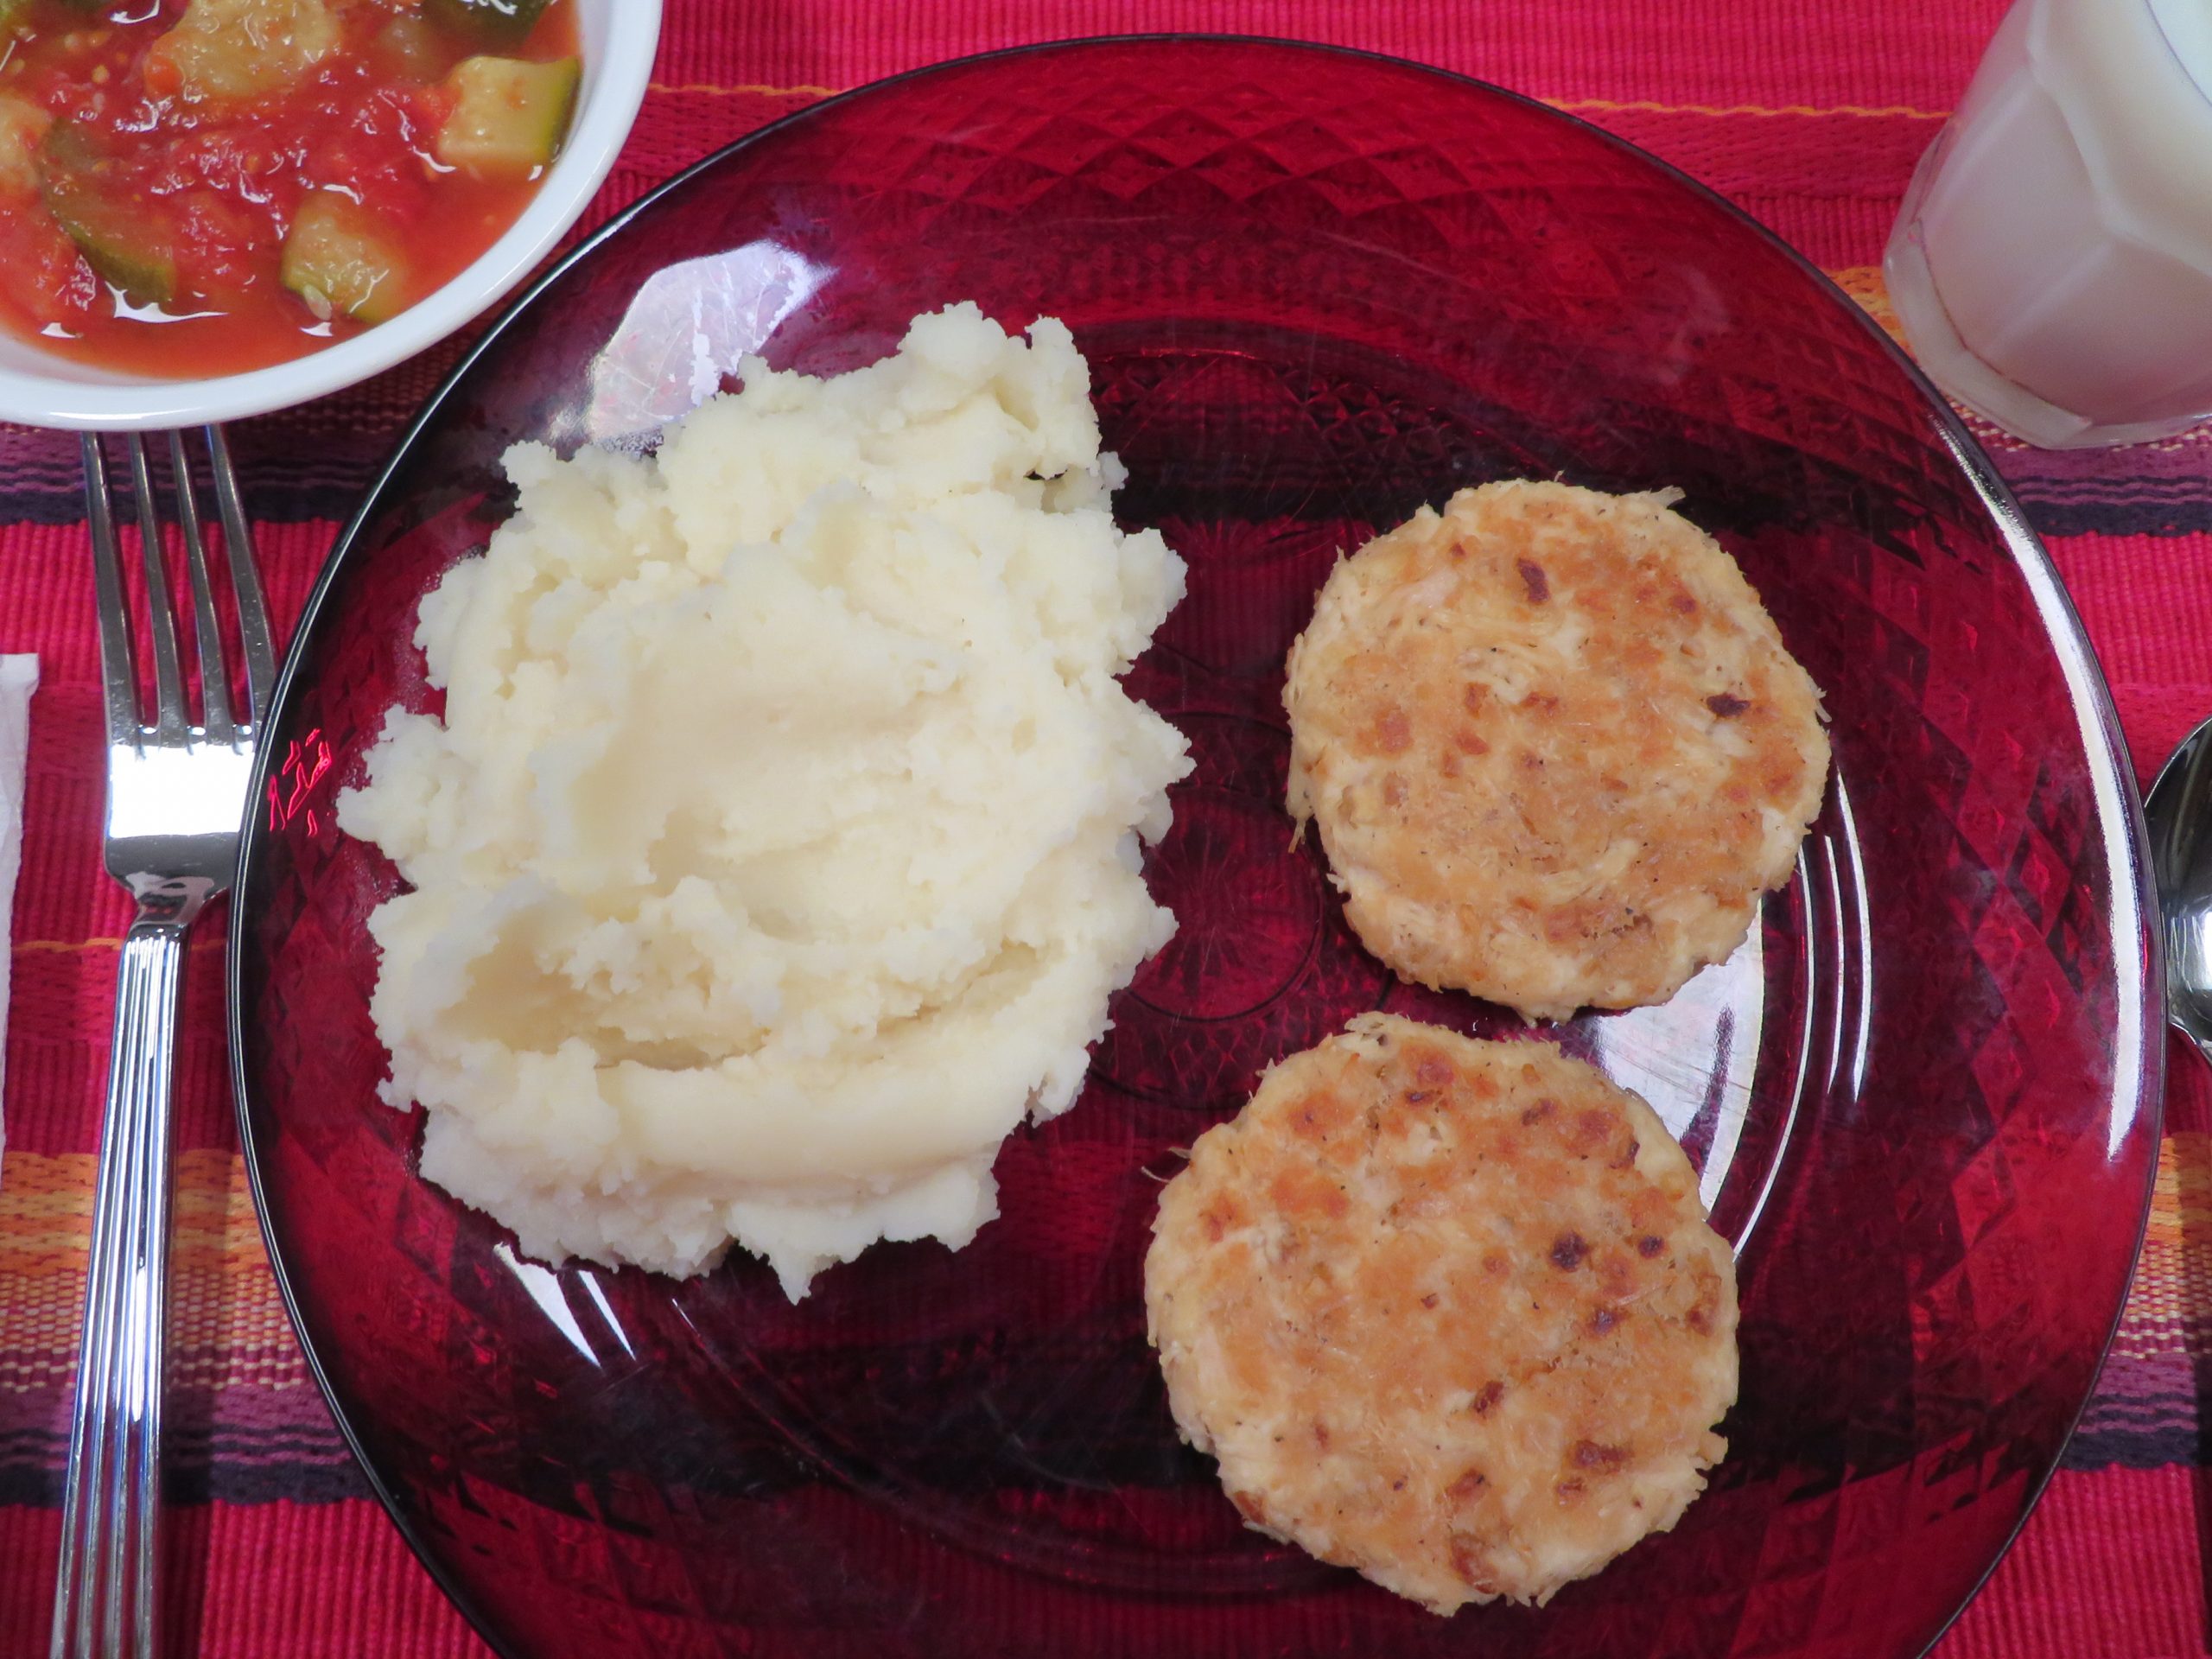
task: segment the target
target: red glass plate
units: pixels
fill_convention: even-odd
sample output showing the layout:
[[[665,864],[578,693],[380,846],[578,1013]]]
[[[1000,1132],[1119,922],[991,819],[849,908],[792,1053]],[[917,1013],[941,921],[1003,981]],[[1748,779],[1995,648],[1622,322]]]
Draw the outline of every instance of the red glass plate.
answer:
[[[408,1539],[494,1645],[511,1655],[1058,1655],[1910,1656],[1927,1646],[1995,1561],[2056,1462],[2120,1308],[2154,1166],[2161,1062],[2139,831],[2107,696],[2050,566],[1974,445],[1885,340],[1801,260],[1711,194],[1593,129],[1497,90],[1395,61],[1281,44],[1179,38],[1063,45],[940,67],[817,106],[719,155],[633,207],[533,289],[431,400],[336,550],[289,658],[240,882],[231,1006],[245,1142],[280,1282],[331,1405]],[[330,817],[391,704],[428,702],[410,631],[419,595],[508,510],[496,459],[516,439],[638,443],[756,349],[778,366],[842,371],[887,352],[912,314],[966,298],[1011,325],[1062,316],[1091,359],[1105,436],[1129,467],[1123,517],[1161,527],[1191,564],[1191,589],[1130,684],[1189,734],[1198,762],[1147,873],[1181,931],[1118,1000],[1077,1108],[1001,1154],[1002,1215],[969,1248],[878,1246],[794,1307],[747,1257],[694,1281],[538,1263],[415,1173],[416,1116],[380,1105],[365,918],[395,874]],[[1289,845],[1279,678],[1284,651],[1337,552],[1463,484],[1511,474],[1686,492],[1682,509],[1731,547],[1827,697],[1838,766],[1797,872],[1743,950],[1660,1008],[1574,1020],[1559,1036],[1647,1096],[1688,1144],[1743,1270],[1743,1392],[1711,1490],[1679,1525],[1539,1611],[1492,1606],[1444,1620],[1243,1529],[1205,1461],[1178,1446],[1142,1328],[1140,1254],[1173,1152],[1237,1105],[1260,1067],[1378,1005],[1486,1034],[1525,1034],[1496,1008],[1400,986],[1350,938],[1313,849]]]

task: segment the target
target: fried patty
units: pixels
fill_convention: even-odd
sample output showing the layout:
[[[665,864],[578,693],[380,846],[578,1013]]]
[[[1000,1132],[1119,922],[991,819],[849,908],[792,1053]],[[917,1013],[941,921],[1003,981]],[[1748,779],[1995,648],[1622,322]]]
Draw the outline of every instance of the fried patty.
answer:
[[[1465,989],[1540,1020],[1665,1001],[1694,973],[1740,945],[1763,893],[1787,881],[1806,827],[1819,810],[1830,756],[1817,691],[1727,552],[1670,508],[1675,492],[1615,496],[1554,483],[1503,482],[1459,492],[1440,514],[1427,508],[1339,563],[1321,590],[1312,622],[1290,651],[1285,697],[1294,742],[1287,803],[1294,819],[1316,823],[1352,925],[1368,949],[1402,976],[1435,988]]]
[[[1729,1247],[1707,1225],[1690,1163],[1648,1105],[1544,1042],[1484,1042],[1379,1013],[1272,1069],[1239,1116],[1205,1133],[1163,1193],[1145,1268],[1148,1325],[1184,1438],[1217,1459],[1225,1491],[1250,1524],[1443,1613],[1499,1597],[1539,1603],[1678,1519],[1726,1447],[1712,1428],[1737,1396],[1736,1287]]]

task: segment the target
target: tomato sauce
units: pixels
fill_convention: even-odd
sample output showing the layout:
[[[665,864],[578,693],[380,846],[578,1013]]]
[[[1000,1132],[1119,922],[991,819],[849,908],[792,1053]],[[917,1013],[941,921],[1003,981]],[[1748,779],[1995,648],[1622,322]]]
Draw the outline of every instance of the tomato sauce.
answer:
[[[188,0],[120,0],[101,10],[60,0],[0,0],[0,326],[76,361],[155,377],[198,378],[239,372],[302,356],[374,326],[288,278],[285,238],[311,196],[340,197],[373,226],[393,273],[382,290],[392,309],[428,295],[475,259],[514,221],[543,177],[543,164],[490,176],[441,159],[439,134],[457,101],[448,78],[459,63],[483,52],[544,64],[575,56],[573,0],[552,0],[522,38],[486,43],[417,8],[421,0],[316,0],[320,57],[269,88],[213,98],[178,67],[175,42],[156,48],[185,15]],[[63,220],[92,195],[104,219],[92,230]],[[82,198],[57,188],[56,179],[94,181]],[[228,10],[264,0],[222,0]],[[10,124],[19,139],[10,166]]]

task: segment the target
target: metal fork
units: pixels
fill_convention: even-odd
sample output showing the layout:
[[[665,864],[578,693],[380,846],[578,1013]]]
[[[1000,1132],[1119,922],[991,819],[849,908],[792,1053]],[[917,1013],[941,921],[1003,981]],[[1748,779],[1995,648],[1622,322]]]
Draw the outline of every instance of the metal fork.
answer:
[[[205,437],[243,652],[247,702],[245,719],[233,715],[207,545],[182,434],[168,435],[175,512],[184,543],[200,674],[200,721],[193,723],[145,443],[135,434],[126,439],[149,619],[154,709],[143,718],[116,520],[101,441],[86,435],[82,453],[96,586],[107,724],[106,869],[134,894],[137,912],[122,947],[69,1455],[51,1659],[156,1659],[159,1478],[169,1198],[168,1173],[175,1024],[187,932],[203,906],[231,882],[255,753],[274,678],[273,649],[244,514],[221,431],[210,425]]]

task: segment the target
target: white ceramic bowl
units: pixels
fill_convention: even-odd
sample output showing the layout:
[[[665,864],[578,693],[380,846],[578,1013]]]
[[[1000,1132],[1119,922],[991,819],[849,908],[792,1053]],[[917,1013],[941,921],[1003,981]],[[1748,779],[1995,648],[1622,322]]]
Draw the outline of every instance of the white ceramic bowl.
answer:
[[[512,226],[464,271],[394,318],[346,340],[289,362],[215,378],[160,379],[99,369],[57,358],[11,334],[0,332],[0,420],[47,427],[115,430],[159,429],[241,418],[302,403],[365,379],[429,346],[489,307],[525,276],[582,213],[611,168],[630,130],[647,86],[660,26],[661,0],[576,0],[583,68],[576,110],[565,147],[531,202]]]

